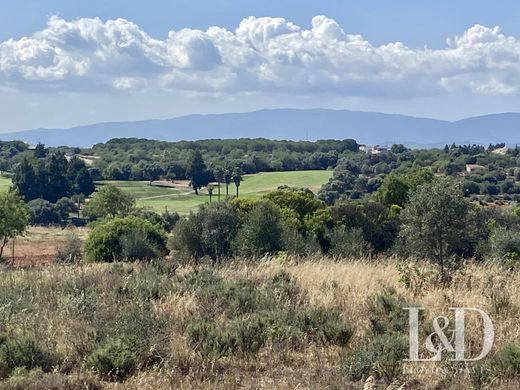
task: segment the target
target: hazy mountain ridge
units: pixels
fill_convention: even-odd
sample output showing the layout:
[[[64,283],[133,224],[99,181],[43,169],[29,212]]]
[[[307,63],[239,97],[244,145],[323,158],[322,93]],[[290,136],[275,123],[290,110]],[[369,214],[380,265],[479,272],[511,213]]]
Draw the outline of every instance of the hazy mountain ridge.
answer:
[[[243,113],[191,115],[165,120],[151,120],[127,122],[109,122],[75,127],[68,129],[39,129],[0,134],[0,140],[22,140],[32,144],[42,142],[49,146],[65,145],[86,147],[115,138],[135,137],[171,141],[222,138],[259,138],[300,140],[335,139],[354,138],[360,143],[371,144],[385,144],[402,143],[415,146],[435,146],[454,143],[476,143],[485,144],[503,142],[513,145],[520,142],[520,113],[501,113],[469,118],[453,122],[394,114],[341,110],[317,109],[274,109]]]

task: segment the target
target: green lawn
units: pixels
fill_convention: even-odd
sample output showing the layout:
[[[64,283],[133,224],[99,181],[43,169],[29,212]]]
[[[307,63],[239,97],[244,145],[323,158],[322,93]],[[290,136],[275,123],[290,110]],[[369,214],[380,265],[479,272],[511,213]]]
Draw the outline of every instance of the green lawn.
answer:
[[[0,177],[0,190],[7,190],[11,185],[11,179],[1,176]]]
[[[136,200],[137,205],[143,207],[148,207],[158,212],[163,212],[167,206],[169,211],[174,211],[182,214],[186,214],[195,209],[198,205],[209,202],[209,196],[205,190],[201,191],[197,197],[191,190],[149,186],[147,182],[111,181],[105,181],[98,184],[110,184],[115,185],[124,191],[132,194]],[[274,190],[281,185],[286,185],[296,187],[306,187],[316,192],[320,190],[321,185],[327,182],[332,175],[332,171],[297,171],[295,172],[276,172],[262,173],[251,175],[246,175],[240,187],[239,192],[240,196],[250,198],[255,198]],[[229,188],[229,194],[233,195],[237,192],[233,183]],[[223,197],[225,194],[225,185],[221,189]],[[215,189],[213,198],[216,199],[217,190]]]

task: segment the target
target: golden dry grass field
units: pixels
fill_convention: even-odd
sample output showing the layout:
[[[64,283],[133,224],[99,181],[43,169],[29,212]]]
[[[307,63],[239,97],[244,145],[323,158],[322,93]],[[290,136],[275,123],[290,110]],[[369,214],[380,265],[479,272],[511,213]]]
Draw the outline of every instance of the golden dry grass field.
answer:
[[[446,286],[435,283],[426,277],[408,289],[400,282],[397,259],[382,259],[369,261],[316,257],[304,259],[280,256],[259,261],[236,261],[216,267],[173,266],[170,262],[149,265],[134,263],[56,265],[34,268],[0,270],[0,311],[4,319],[0,325],[0,332],[16,337],[32,337],[53,354],[55,367],[46,374],[37,372],[18,381],[28,388],[198,389],[473,389],[480,383],[476,375],[465,373],[453,374],[450,361],[422,364],[431,370],[425,373],[406,374],[399,358],[393,388],[384,377],[366,385],[366,376],[356,382],[347,375],[349,358],[365,348],[375,336],[371,332],[373,321],[388,316],[375,310],[379,298],[387,296],[428,309],[424,323],[439,315],[445,315],[450,307],[477,307],[489,313],[495,326],[495,344],[487,362],[493,362],[505,345],[519,340],[520,274],[507,272],[497,265],[469,264],[455,273],[452,282]],[[227,329],[228,324],[245,323],[251,319],[285,315],[293,310],[304,312],[338,313],[340,321],[353,331],[347,343],[321,342],[310,329],[282,341],[270,337],[252,353],[240,352],[219,356],[205,355],[201,345],[193,342],[192,323],[209,316],[219,329]],[[119,382],[92,373],[87,363],[105,341],[118,336],[131,332],[147,342],[142,356],[128,377]],[[483,389],[519,389],[520,381],[516,375],[491,371],[486,375]],[[236,312],[256,293],[267,294],[275,301],[283,298],[276,307],[246,309],[240,318]],[[480,351],[482,335],[479,321],[467,321],[466,339],[471,352]],[[8,379],[0,389],[14,388],[15,379]],[[419,263],[421,271],[431,270],[431,265]],[[331,323],[325,334],[333,332],[338,323]]]

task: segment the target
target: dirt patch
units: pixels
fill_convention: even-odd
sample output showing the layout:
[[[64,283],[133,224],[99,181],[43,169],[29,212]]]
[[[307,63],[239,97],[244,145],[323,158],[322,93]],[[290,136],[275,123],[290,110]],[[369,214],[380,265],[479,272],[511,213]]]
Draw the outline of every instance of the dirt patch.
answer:
[[[173,182],[164,180],[158,180],[152,182],[152,186],[163,187],[173,188],[186,189],[190,189],[190,182],[187,180],[177,180]]]
[[[25,235],[14,240],[9,242],[4,249],[4,259],[11,264],[18,267],[30,267],[46,265],[53,263],[55,255],[60,246],[73,234],[77,236],[84,242],[88,234],[88,228],[67,228],[63,229],[58,227],[30,227]]]

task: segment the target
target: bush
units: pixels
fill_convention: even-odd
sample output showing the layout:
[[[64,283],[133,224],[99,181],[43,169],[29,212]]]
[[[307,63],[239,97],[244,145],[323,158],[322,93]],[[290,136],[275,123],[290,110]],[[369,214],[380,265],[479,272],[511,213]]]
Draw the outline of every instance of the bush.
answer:
[[[262,287],[266,295],[268,301],[280,308],[289,307],[298,307],[302,304],[303,294],[299,287],[287,272],[281,271],[266,281]]]
[[[371,310],[372,314],[370,318],[372,333],[378,335],[397,332],[403,334],[408,331],[408,312],[402,309],[406,307],[410,307],[414,306],[396,295],[393,290],[376,295],[371,305]]]
[[[166,239],[164,231],[159,227],[144,219],[132,216],[121,218],[118,217],[95,224],[85,244],[85,248],[88,260],[93,261],[102,261],[111,262],[115,260],[124,260],[123,245],[123,241],[128,244],[125,250],[130,250],[131,245],[128,242],[128,235],[133,234],[140,234],[147,239],[150,244],[160,253],[165,252],[165,243]],[[133,255],[137,254],[134,251]]]
[[[136,368],[137,362],[137,358],[135,348],[126,341],[120,339],[116,339],[108,342],[103,346],[95,350],[85,361],[86,368],[93,371],[105,380],[113,380],[118,381],[123,380],[132,374]]]
[[[360,381],[372,375],[377,379],[382,379],[389,383],[400,375],[403,361],[407,354],[408,348],[408,343],[406,337],[395,333],[393,334],[386,334],[375,337],[367,346],[356,351],[346,359],[345,366],[347,378],[352,381]]]
[[[315,239],[311,236],[303,236],[297,229],[288,226],[284,226],[283,231],[282,237],[283,241],[283,246],[284,250],[291,254],[301,256],[307,256],[321,252],[321,248]]]
[[[61,220],[66,220],[69,218],[69,214],[75,212],[79,211],[75,202],[69,198],[65,197],[63,197],[58,200],[55,205],[55,208],[59,215]]]
[[[9,371],[11,371],[18,367],[23,367],[29,370],[37,367],[47,372],[51,370],[52,366],[52,359],[50,355],[42,349],[36,341],[30,338],[12,339],[0,335],[0,366],[2,366]]]
[[[165,211],[161,216],[164,222],[164,228],[167,232],[171,232],[180,218],[179,214],[175,212],[171,212]]]
[[[235,211],[229,204],[222,202],[217,202],[207,205],[202,205],[199,209],[197,213],[192,213],[189,218],[178,222],[173,230],[172,238],[170,242],[171,248],[188,257],[198,259],[204,256],[208,256],[215,262],[220,259],[230,256],[231,252],[231,245],[232,241],[235,237],[239,221]]]
[[[494,360],[494,365],[502,378],[508,377],[509,378],[518,377],[520,374],[520,344],[516,343],[509,343],[499,350]]]
[[[264,319],[260,316],[256,315],[246,316],[237,319],[230,323],[229,330],[233,343],[233,351],[239,351],[244,354],[255,354],[263,347],[266,342],[268,337],[267,332],[267,326]]]
[[[283,228],[281,212],[277,207],[268,202],[262,202],[253,206],[250,212],[246,215],[244,223],[238,232],[233,244],[233,250],[236,255],[247,257],[260,257],[283,249]]]
[[[353,335],[353,330],[343,321],[339,312],[333,309],[321,308],[314,308],[296,312],[295,320],[295,325],[304,333],[309,336],[313,341],[318,342],[324,345],[331,344],[345,346]]]
[[[493,259],[504,260],[509,265],[513,266],[520,262],[520,232],[500,227],[496,227],[493,231],[489,239],[489,257]]]
[[[348,230],[346,227],[342,226],[334,229],[331,236],[330,245],[331,245],[330,254],[335,256],[359,258],[365,258],[370,256],[373,251],[372,245],[364,239],[363,232],[360,228],[355,228]]]
[[[81,260],[83,256],[82,247],[82,242],[76,234],[72,234],[67,237],[66,241],[59,246],[56,253],[55,257],[55,261],[61,263],[75,263]]]
[[[150,241],[145,233],[140,231],[131,231],[121,237],[120,241],[121,247],[121,253],[123,258],[128,261],[143,260],[149,260],[157,258],[157,252],[152,242]]]
[[[203,319],[199,319],[192,322],[187,326],[186,331],[189,343],[193,350],[198,353],[207,358],[216,359],[229,355],[232,351],[234,347],[234,341],[231,335],[225,330],[217,326],[217,325],[213,320]]]
[[[233,318],[240,315],[251,313],[263,306],[262,296],[256,287],[254,283],[249,280],[239,280],[237,281],[223,281],[206,285],[198,289],[195,293],[200,304],[207,315],[217,315],[222,313],[226,313],[228,317]]]
[[[46,200],[42,199],[34,199],[28,203],[30,211],[30,223],[34,225],[44,225],[59,224],[61,221],[61,216],[58,211],[53,204]]]

